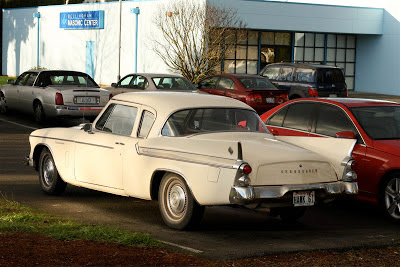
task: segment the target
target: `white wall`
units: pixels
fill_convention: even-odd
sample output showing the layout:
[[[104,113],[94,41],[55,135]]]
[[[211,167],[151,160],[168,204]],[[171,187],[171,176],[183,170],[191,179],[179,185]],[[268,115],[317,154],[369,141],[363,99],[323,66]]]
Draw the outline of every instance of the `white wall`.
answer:
[[[94,79],[100,84],[110,84],[117,80],[118,70],[118,54],[119,2],[104,3],[82,4],[50,6],[34,8],[8,9],[3,10],[3,75],[9,75],[16,76],[29,69],[36,66],[37,28],[37,19],[33,17],[33,13],[40,12],[40,66],[49,69],[68,69],[86,72],[86,41],[95,41],[95,72]],[[138,29],[138,72],[151,72],[164,73],[169,71],[165,65],[153,51],[150,46],[150,33],[158,34],[152,23],[153,13],[159,2],[150,0],[140,0],[136,1],[122,1],[122,8],[121,68],[120,73],[121,77],[134,71],[135,47],[135,14],[129,12],[131,8],[140,7]],[[60,12],[90,11],[91,10],[104,10],[105,14],[104,29],[88,30],[71,30],[61,29],[59,25]]]

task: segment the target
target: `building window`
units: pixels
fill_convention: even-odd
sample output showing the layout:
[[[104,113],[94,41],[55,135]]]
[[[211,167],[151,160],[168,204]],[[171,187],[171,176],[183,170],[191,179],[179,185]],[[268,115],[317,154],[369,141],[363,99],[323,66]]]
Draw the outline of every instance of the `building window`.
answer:
[[[346,82],[349,90],[354,90],[355,60],[355,55],[356,39],[355,35],[332,34],[312,33],[294,33],[294,61],[296,62],[326,64],[336,66],[343,69],[346,78]],[[326,54],[324,53],[326,48]]]
[[[235,44],[225,51],[225,58],[223,66],[223,72],[228,73],[239,73],[258,74],[258,39],[259,31],[246,31],[244,32],[237,32],[236,37],[237,38],[226,40],[226,43]]]

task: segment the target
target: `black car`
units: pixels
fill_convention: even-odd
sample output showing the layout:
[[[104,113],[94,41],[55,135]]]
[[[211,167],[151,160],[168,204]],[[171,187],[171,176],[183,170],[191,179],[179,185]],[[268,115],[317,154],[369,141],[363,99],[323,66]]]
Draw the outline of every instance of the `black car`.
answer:
[[[260,74],[268,78],[281,89],[285,89],[288,91],[289,99],[309,97],[347,97],[348,95],[347,87],[342,69],[334,66],[316,64],[294,63],[273,63],[275,64],[270,64],[263,68]]]

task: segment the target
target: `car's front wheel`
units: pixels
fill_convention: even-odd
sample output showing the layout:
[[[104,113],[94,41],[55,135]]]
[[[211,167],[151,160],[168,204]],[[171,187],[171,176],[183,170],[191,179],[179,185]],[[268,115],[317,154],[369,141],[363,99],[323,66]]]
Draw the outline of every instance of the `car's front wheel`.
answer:
[[[204,206],[200,206],[193,197],[185,181],[181,176],[171,173],[166,173],[162,179],[159,190],[159,207],[163,220],[169,227],[181,230],[189,227],[194,226],[200,222],[204,212]]]
[[[390,219],[396,222],[400,222],[400,172],[397,172],[390,175],[388,179],[383,183],[382,189],[380,193],[381,199],[380,203],[386,216]]]
[[[41,153],[39,161],[39,180],[42,190],[46,193],[50,195],[58,195],[63,193],[66,189],[67,183],[62,180],[58,172],[52,155],[48,149],[44,148]]]

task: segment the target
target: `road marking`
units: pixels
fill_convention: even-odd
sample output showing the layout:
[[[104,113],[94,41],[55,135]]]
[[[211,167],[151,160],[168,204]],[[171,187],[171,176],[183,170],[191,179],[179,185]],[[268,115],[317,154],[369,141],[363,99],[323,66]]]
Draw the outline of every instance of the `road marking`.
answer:
[[[0,121],[2,121],[13,124],[23,127],[35,130],[40,129],[38,128],[32,127],[21,124],[14,122],[2,119],[0,119]]]
[[[188,247],[183,246],[169,242],[160,240],[158,240],[162,243],[173,246],[178,247],[182,249],[190,251],[194,253],[203,253],[203,251],[195,249]]]

